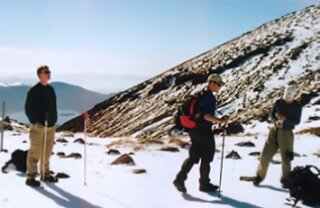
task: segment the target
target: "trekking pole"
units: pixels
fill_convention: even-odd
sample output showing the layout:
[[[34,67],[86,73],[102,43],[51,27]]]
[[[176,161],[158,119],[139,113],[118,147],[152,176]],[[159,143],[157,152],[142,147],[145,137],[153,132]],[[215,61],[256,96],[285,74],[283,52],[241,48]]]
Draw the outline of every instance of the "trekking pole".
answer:
[[[219,186],[219,190],[218,197],[221,198],[222,184],[223,169],[224,161],[224,154],[225,142],[226,132],[228,125],[229,124],[226,124],[224,129],[223,130],[222,148],[221,153],[221,157],[220,172]]]
[[[87,184],[87,122],[89,119],[89,115],[86,111],[83,115],[84,123],[84,132],[83,130],[84,138],[84,186],[88,185]]]
[[[43,141],[42,162],[42,169],[41,184],[42,182],[41,187],[44,188],[45,180],[45,176],[46,172],[45,168],[46,170],[45,164],[46,156],[47,140],[48,123],[48,113],[46,113],[45,116],[45,123],[44,136]]]
[[[4,151],[3,150],[3,146],[4,134],[4,127],[5,123],[4,119],[5,115],[5,101],[3,101],[2,106],[2,112],[1,127],[1,143],[0,152]]]

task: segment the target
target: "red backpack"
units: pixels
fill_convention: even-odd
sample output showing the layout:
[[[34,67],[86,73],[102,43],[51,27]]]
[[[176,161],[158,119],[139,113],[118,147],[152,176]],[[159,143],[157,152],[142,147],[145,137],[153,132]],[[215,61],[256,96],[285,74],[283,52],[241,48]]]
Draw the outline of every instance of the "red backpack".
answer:
[[[202,94],[201,92],[195,95],[191,95],[186,98],[178,109],[178,112],[175,118],[175,122],[177,130],[178,129],[193,129],[197,126],[197,122],[199,115],[198,108],[199,104],[198,100],[199,102],[200,95]]]

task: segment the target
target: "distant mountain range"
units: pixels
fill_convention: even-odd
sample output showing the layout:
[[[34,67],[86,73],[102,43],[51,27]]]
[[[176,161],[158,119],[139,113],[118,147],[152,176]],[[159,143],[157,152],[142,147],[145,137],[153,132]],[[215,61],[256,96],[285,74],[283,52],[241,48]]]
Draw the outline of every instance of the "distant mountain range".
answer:
[[[62,124],[61,123],[67,120],[80,113],[92,108],[94,104],[98,103],[112,96],[112,94],[108,94],[108,95],[88,90],[81,87],[62,82],[52,82],[51,84],[55,90],[57,95],[57,102],[59,114],[59,119],[58,123]],[[6,103],[6,114],[11,117],[21,122],[28,122],[24,114],[24,106],[26,95],[31,86],[19,83],[0,83],[0,102],[5,101]]]

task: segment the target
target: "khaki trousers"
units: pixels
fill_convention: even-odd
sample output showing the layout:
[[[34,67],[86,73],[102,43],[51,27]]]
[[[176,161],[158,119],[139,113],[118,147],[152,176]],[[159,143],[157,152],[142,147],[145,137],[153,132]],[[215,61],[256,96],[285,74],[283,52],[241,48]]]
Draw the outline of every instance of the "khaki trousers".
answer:
[[[31,126],[30,133],[29,138],[30,136],[30,148],[28,153],[27,162],[27,177],[30,178],[35,178],[38,172],[38,164],[40,160],[40,171],[41,175],[46,175],[50,174],[50,172],[49,161],[51,156],[54,143],[55,131],[55,127],[48,127],[47,130],[47,138],[46,142],[45,159],[44,163],[45,165],[45,173],[43,173],[42,164],[43,166],[43,154],[44,144],[45,126],[42,125],[37,123],[37,124]]]
[[[267,176],[266,175],[270,162],[279,149],[280,149],[280,151],[282,162],[282,174],[281,181],[285,178],[287,177],[291,170],[291,160],[293,159],[293,155],[294,137],[292,130],[275,128],[276,127],[272,127],[270,130],[269,135],[267,141],[266,141],[262,152],[260,157],[260,161],[257,172],[257,175],[261,177],[263,181],[263,179]]]

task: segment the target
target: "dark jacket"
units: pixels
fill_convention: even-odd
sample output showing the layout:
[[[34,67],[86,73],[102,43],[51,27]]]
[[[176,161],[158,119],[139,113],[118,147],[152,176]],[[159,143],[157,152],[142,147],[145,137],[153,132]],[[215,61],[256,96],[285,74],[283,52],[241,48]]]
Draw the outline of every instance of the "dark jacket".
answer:
[[[296,101],[290,104],[284,103],[286,102],[282,99],[280,99],[275,102],[275,103],[271,113],[271,118],[273,122],[275,122],[279,119],[276,117],[276,113],[286,116],[286,120],[283,123],[283,129],[294,129],[295,125],[299,124],[300,122],[302,110],[302,106]]]
[[[212,92],[207,89],[201,91],[198,95],[198,99],[196,109],[196,116],[197,124],[196,128],[188,130],[189,135],[191,139],[192,143],[194,147],[197,146],[196,150],[197,149],[200,149],[202,151],[209,148],[211,153],[209,154],[214,154],[214,150],[212,150],[212,148],[214,149],[215,142],[212,130],[212,123],[204,119],[204,114],[209,114],[213,116],[215,115],[216,103],[216,99]]]
[[[198,107],[198,110],[201,115],[200,124],[199,122],[199,127],[204,129],[206,130],[210,130],[211,132],[212,126],[213,124],[210,122],[204,119],[203,117],[205,114],[209,114],[213,116],[215,116],[216,104],[216,99],[212,92],[207,89],[200,92]]]
[[[54,89],[49,85],[44,86],[40,83],[38,83],[29,90],[27,96],[25,106],[25,112],[29,120],[32,124],[39,123],[43,125],[45,124],[46,113],[47,114],[48,122],[48,126],[50,127],[54,126],[57,121],[57,112],[56,97]]]

